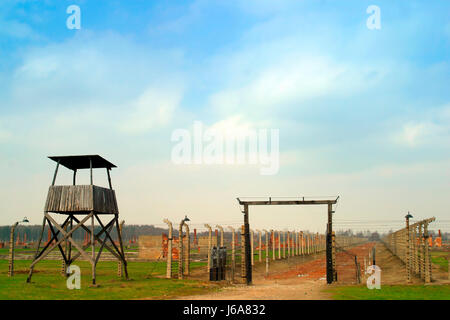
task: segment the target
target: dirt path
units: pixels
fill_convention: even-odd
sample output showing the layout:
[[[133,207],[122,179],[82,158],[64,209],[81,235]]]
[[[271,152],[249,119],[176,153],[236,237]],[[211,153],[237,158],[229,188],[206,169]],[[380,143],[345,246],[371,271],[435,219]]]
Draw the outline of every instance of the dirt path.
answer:
[[[292,279],[288,280],[275,280],[255,281],[252,286],[246,286],[242,285],[231,287],[226,287],[219,292],[208,294],[183,297],[179,299],[186,300],[318,300],[329,299],[332,297],[321,291],[326,288],[326,280],[311,280]]]
[[[222,288],[219,292],[211,293],[200,295],[180,297],[179,299],[186,300],[318,300],[331,299],[331,295],[322,291],[327,288],[325,277],[324,254],[310,257],[296,257],[285,260],[270,262],[271,274],[268,278],[264,277],[265,263],[257,263],[254,268],[253,285],[249,286],[243,285],[235,285]]]
[[[270,276],[265,278],[265,263],[255,263],[253,275],[253,286],[240,285],[225,286],[217,292],[200,295],[180,297],[177,299],[186,300],[327,300],[332,299],[331,294],[327,293],[325,258],[324,253],[313,256],[303,257],[297,257],[276,261],[270,261]],[[404,285],[406,281],[405,265],[381,243],[376,243],[376,250],[376,263],[382,270],[382,283],[391,285],[398,284]],[[339,281],[337,285],[355,283],[355,268],[353,255],[357,255],[359,261],[363,261],[369,251],[375,243],[368,243],[347,249],[347,253],[337,252],[338,262],[337,268]],[[419,279],[413,276],[411,285],[424,283]],[[443,277],[433,265],[434,278]],[[364,284],[367,278],[361,269],[362,283]],[[434,282],[446,282],[442,280]]]

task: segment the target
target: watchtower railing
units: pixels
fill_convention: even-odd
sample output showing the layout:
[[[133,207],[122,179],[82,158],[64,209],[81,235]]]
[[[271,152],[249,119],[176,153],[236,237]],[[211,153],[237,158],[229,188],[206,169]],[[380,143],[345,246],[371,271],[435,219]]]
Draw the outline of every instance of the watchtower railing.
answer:
[[[114,190],[92,185],[60,185],[56,186],[50,186],[49,189],[44,211],[47,212],[64,213],[87,212],[94,211],[98,213],[111,214],[118,214],[118,208]]]

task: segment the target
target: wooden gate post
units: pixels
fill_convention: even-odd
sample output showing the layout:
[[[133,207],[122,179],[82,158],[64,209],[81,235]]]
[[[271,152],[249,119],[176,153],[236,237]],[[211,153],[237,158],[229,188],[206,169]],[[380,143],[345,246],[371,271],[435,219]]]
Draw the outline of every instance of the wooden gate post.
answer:
[[[251,260],[250,239],[250,235],[249,214],[249,209],[248,204],[244,204],[244,229],[245,257],[245,262],[246,280],[246,284],[249,285],[252,283],[252,269]]]
[[[328,204],[328,222],[327,226],[326,253],[326,260],[327,266],[326,264],[327,274],[327,283],[330,284],[334,281],[334,267],[333,263],[334,257],[333,259],[332,228],[332,216],[333,212],[332,208],[332,204]]]
[[[336,260],[336,244],[335,237],[335,233],[333,230],[332,235],[332,249],[333,271],[333,281],[336,282],[337,280]]]
[[[243,224],[241,227],[241,277],[245,283],[247,282],[246,273],[246,254],[245,235],[245,227]]]
[[[168,219],[164,219],[163,222],[167,224],[168,224],[169,229],[168,240],[167,261],[166,270],[166,278],[172,278],[172,254],[173,228],[172,224]],[[122,221],[122,225],[123,223],[125,221]]]

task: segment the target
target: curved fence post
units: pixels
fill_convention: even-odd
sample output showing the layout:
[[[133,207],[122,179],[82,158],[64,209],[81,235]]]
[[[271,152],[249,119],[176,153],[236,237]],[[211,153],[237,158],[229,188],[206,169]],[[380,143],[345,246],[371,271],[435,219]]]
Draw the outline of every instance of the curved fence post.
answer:
[[[172,221],[171,223],[168,219],[164,219],[163,222],[167,224],[168,224],[169,229],[168,240],[167,261],[166,278],[172,278],[172,246],[173,234],[173,230]]]

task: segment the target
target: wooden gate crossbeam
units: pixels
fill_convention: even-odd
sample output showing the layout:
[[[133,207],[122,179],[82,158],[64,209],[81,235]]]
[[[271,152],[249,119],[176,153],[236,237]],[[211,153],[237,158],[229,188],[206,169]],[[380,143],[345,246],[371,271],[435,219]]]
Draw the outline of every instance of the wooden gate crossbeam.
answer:
[[[251,263],[250,240],[249,210],[249,206],[262,205],[328,205],[327,243],[327,283],[332,283],[336,277],[336,272],[333,261],[334,257],[333,251],[331,250],[333,245],[331,240],[332,230],[332,215],[334,212],[332,209],[332,205],[337,203],[339,196],[331,200],[305,200],[305,197],[300,197],[301,200],[296,199],[284,200],[272,200],[272,196],[267,199],[269,200],[248,200],[248,201],[237,198],[238,204],[244,206],[243,214],[244,212],[244,250],[245,254],[244,261],[246,277],[245,275],[247,285],[252,284],[252,267]]]

